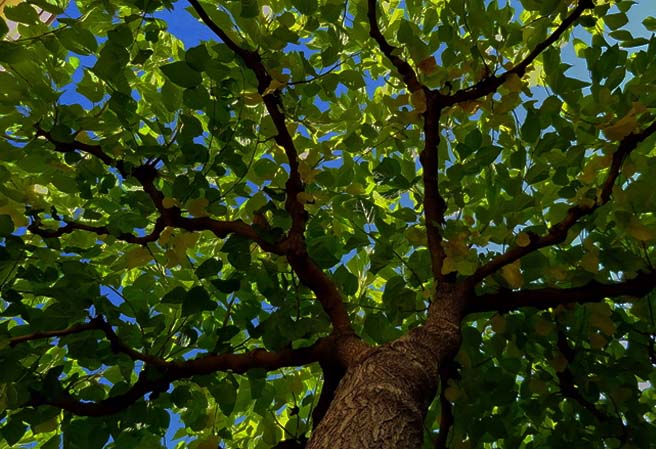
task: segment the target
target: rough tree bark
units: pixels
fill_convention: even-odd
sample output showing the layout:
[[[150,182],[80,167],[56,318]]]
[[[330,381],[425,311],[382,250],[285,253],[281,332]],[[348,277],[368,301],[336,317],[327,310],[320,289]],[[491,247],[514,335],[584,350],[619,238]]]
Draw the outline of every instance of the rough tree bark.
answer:
[[[436,393],[440,367],[451,360],[460,346],[460,323],[468,296],[464,286],[444,283],[437,289],[436,298],[429,311],[429,317],[426,323],[398,339],[382,346],[366,350],[355,358],[338,387],[333,400],[324,418],[316,428],[306,449],[338,448],[342,449],[377,448],[415,449],[421,447],[424,435],[424,421],[428,408]]]

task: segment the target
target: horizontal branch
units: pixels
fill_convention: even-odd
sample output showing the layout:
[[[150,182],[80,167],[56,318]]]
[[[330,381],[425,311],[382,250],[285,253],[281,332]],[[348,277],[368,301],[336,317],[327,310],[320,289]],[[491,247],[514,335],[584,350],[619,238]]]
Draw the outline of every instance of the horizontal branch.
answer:
[[[389,44],[380,30],[377,21],[376,12],[377,4],[377,0],[368,0],[368,8],[367,13],[370,29],[369,35],[377,42],[380,49],[387,58],[396,68],[410,92],[414,92],[425,88],[420,82],[414,70],[407,61],[395,54],[396,47]]]
[[[539,309],[547,309],[566,304],[599,302],[608,298],[613,299],[616,303],[631,302],[633,298],[639,298],[643,297],[656,288],[656,270],[640,273],[636,277],[620,282],[605,284],[593,280],[581,286],[568,288],[556,288],[550,287],[535,289],[512,290],[503,288],[494,293],[485,294],[476,297],[469,302],[466,309],[466,314],[481,312],[505,312],[515,310],[524,307],[531,307]]]
[[[170,361],[138,351],[124,343],[114,331],[111,325],[101,317],[96,317],[89,322],[75,325],[64,329],[51,331],[41,331],[9,339],[11,346],[33,340],[64,336],[91,330],[98,330],[104,333],[114,352],[128,355],[131,359],[144,361],[145,365],[136,383],[129,388],[125,393],[95,402],[80,401],[63,389],[58,392],[40,392],[32,391],[31,398],[26,406],[49,405],[60,408],[81,416],[106,416],[120,412],[147,394],[165,392],[173,381],[198,375],[210,374],[221,371],[241,374],[256,368],[269,371],[287,367],[303,366],[326,358],[334,345],[331,337],[320,339],[311,346],[297,349],[288,348],[277,352],[272,352],[262,349],[257,349],[241,354],[208,354],[194,359],[181,361]]]
[[[91,330],[100,330],[100,322],[96,318],[87,323],[79,323],[63,329],[47,331],[39,331],[24,335],[9,338],[9,345],[13,347],[21,343],[35,340],[66,336]]]
[[[592,205],[575,205],[569,208],[568,212],[564,219],[551,227],[547,233],[541,236],[529,234],[530,242],[524,246],[515,245],[502,254],[497,256],[481,267],[466,281],[473,286],[503,267],[538,249],[561,243],[566,240],[568,231],[577,223],[580,218],[592,214],[595,210],[609,202],[613,187],[620,173],[623,163],[630,153],[645,139],[656,132],[656,121],[640,132],[630,134],[621,140],[617,149],[613,154],[607,177],[599,190],[599,194]]]
[[[78,151],[92,155],[98,158],[106,165],[119,168],[118,161],[113,158],[103,151],[100,145],[89,144],[74,140],[70,142],[61,142],[56,140],[49,131],[45,131],[38,123],[36,126],[36,136],[45,138],[55,146],[55,151],[63,153],[70,153]]]
[[[520,62],[499,76],[491,75],[483,79],[474,85],[464,89],[459,90],[453,94],[444,96],[444,106],[450,106],[455,104],[478,99],[496,91],[511,75],[524,76],[529,65],[545,50],[559,39],[565,31],[573,25],[579,18],[585,10],[594,8],[594,4],[592,0],[579,0],[578,4],[573,10],[554,31],[551,35],[541,42]]]

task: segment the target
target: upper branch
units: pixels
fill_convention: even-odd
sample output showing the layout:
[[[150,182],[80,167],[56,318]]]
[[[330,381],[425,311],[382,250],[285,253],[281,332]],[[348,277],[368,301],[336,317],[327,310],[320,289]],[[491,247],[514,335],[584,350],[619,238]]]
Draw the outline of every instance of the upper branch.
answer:
[[[420,82],[415,72],[408,62],[397,56],[394,52],[396,48],[388,43],[379,28],[377,21],[376,12],[377,4],[376,0],[368,0],[368,8],[367,15],[370,27],[370,35],[378,44],[380,49],[395,67],[401,76],[408,89],[412,92],[418,91],[424,87]]]
[[[656,270],[639,274],[634,278],[611,284],[603,284],[593,280],[579,287],[565,288],[555,288],[549,287],[537,289],[529,289],[514,291],[504,288],[496,292],[479,296],[470,301],[466,309],[466,313],[486,312],[491,311],[504,312],[514,310],[523,307],[532,307],[540,309],[546,309],[555,307],[561,304],[599,302],[607,298],[613,298],[617,302],[630,302],[629,297],[643,297],[656,287]],[[628,297],[624,301],[622,297]]]
[[[585,10],[594,8],[594,4],[592,0],[580,0],[574,9],[553,32],[551,35],[537,45],[525,58],[510,69],[498,76],[492,75],[486,77],[474,85],[464,89],[459,90],[453,94],[445,96],[444,100],[445,106],[448,106],[467,101],[475,100],[494,92],[513,74],[521,77],[525,74],[528,67],[541,53],[559,39],[563,33],[575,23]]]
[[[494,258],[480,268],[466,281],[474,285],[503,267],[532,252],[542,248],[563,242],[566,238],[569,230],[584,216],[592,214],[596,209],[606,204],[610,199],[613,187],[620,173],[622,165],[627,156],[636,148],[638,144],[656,132],[656,121],[640,132],[630,134],[622,139],[612,157],[612,161],[605,181],[600,188],[595,202],[590,205],[575,205],[569,208],[568,212],[564,219],[552,226],[546,234],[541,236],[530,234],[530,242],[524,246],[513,246],[504,253]]]
[[[314,292],[338,333],[353,333],[352,327],[337,286],[316,264],[308,254],[304,239],[305,226],[308,217],[302,201],[297,197],[305,190],[299,170],[298,153],[292,137],[288,131],[280,97],[269,89],[272,79],[257,52],[244,48],[231,39],[210,17],[197,0],[188,0],[202,21],[237,55],[242,58],[247,67],[254,73],[258,81],[258,92],[262,95],[264,103],[277,131],[275,142],[284,149],[290,168],[289,178],[286,183],[286,198],[285,207],[292,220],[292,224],[285,241],[280,244],[280,248],[284,251],[291,266],[302,282]]]
[[[290,167],[290,172],[286,187],[286,208],[292,219],[292,226],[288,235],[302,236],[307,218],[303,204],[298,198],[298,194],[303,192],[304,188],[299,169],[298,154],[292,137],[287,128],[280,97],[273,91],[269,91],[272,79],[257,52],[246,49],[238,44],[220,27],[210,17],[197,0],[188,0],[202,21],[237,55],[243,60],[246,65],[255,75],[258,81],[258,92],[262,95],[265,106],[275,126],[277,133],[274,139],[284,150]]]
[[[368,0],[368,8],[367,15],[370,26],[370,35],[377,43],[380,49],[398,71],[408,89],[412,92],[424,93],[426,103],[426,108],[422,115],[424,119],[424,147],[420,155],[420,160],[423,170],[424,198],[423,204],[429,252],[431,256],[431,266],[434,279],[444,279],[442,268],[445,255],[441,244],[442,240],[442,232],[441,227],[444,223],[444,217],[447,205],[439,191],[438,180],[438,170],[439,166],[438,149],[440,140],[439,129],[440,113],[444,105],[442,101],[442,95],[423,86],[419,80],[416,73],[409,63],[395,54],[396,48],[388,43],[379,28],[376,15],[377,0]]]

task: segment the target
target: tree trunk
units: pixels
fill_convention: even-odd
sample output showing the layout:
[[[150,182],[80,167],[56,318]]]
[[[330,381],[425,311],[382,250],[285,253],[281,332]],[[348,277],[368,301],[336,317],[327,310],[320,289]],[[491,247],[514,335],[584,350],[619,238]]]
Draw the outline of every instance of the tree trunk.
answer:
[[[424,421],[428,408],[434,397],[438,386],[440,365],[448,362],[456,353],[461,342],[459,326],[465,297],[457,295],[454,286],[442,287],[430,310],[427,322],[399,339],[368,351],[348,369],[325,416],[314,431],[306,449],[360,449],[365,448],[388,449],[417,449],[422,446],[424,431]]]

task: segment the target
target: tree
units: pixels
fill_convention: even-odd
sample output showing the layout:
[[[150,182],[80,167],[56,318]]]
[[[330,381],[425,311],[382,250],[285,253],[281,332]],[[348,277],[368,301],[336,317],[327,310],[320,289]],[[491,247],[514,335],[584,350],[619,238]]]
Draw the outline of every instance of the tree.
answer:
[[[0,424],[3,447],[160,447],[170,422],[183,423],[175,438],[192,448],[469,448],[654,447],[655,286],[656,198],[650,179],[655,176],[656,38],[633,35],[656,30],[656,18],[628,23],[632,1],[375,1],[299,0],[210,2],[206,1],[90,0],[76,2],[80,14],[62,15],[68,1],[33,0],[4,8],[5,17],[19,24],[20,39],[0,42],[0,237],[0,321]],[[215,38],[188,48],[167,30],[167,21],[191,13]],[[59,16],[52,26],[40,22],[32,4]]]

